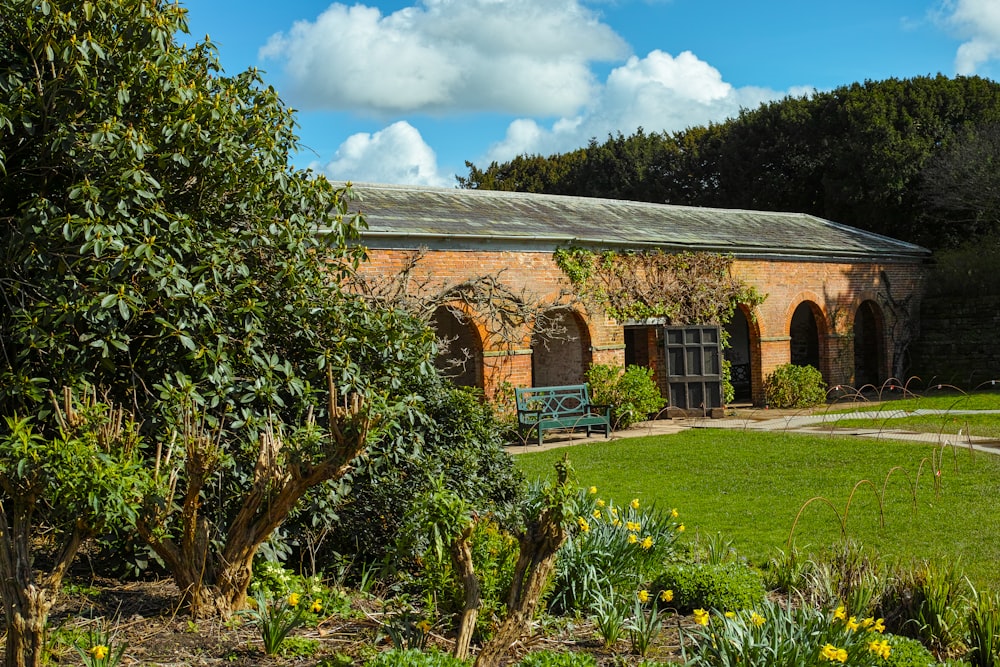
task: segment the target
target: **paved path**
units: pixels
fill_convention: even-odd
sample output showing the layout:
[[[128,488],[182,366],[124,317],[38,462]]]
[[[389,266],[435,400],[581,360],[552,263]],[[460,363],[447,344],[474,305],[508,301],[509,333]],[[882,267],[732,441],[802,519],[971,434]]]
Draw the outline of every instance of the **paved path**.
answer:
[[[881,440],[900,440],[966,447],[992,453],[1000,453],[1000,441],[964,434],[936,433],[921,433],[883,428],[837,428],[837,422],[847,418],[889,419],[914,415],[943,414],[996,414],[1000,420],[1000,410],[932,410],[920,409],[911,411],[889,410],[845,413],[814,413],[753,409],[736,409],[732,415],[720,419],[698,418],[678,418],[642,422],[626,430],[614,432],[610,440],[635,437],[673,434],[689,428],[720,428],[753,431],[784,431]],[[538,451],[590,442],[605,442],[604,436],[596,435],[589,437],[582,433],[547,433],[541,448],[533,442],[508,446],[507,451],[513,454]]]

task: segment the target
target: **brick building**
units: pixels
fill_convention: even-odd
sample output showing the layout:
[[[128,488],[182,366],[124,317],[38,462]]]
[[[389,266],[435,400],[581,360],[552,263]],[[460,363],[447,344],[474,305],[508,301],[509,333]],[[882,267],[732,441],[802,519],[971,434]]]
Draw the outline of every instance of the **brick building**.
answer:
[[[660,385],[673,404],[714,407],[714,400],[699,394],[675,395],[678,365],[696,358],[701,371],[709,369],[717,334],[710,330],[674,331],[660,322],[617,322],[593,306],[569,297],[570,285],[552,257],[558,247],[623,250],[704,251],[733,255],[733,274],[768,296],[753,312],[743,305],[727,327],[730,347],[723,353],[730,362],[738,400],[763,401],[762,380],[777,366],[789,362],[816,366],[830,385],[876,386],[904,370],[906,347],[914,335],[929,250],[804,214],[699,208],[610,200],[504,192],[358,184],[354,188],[369,227],[362,237],[371,259],[361,269],[370,281],[393,282],[406,270],[408,290],[445,293],[450,287],[480,276],[493,276],[500,287],[547,312],[565,334],[552,341],[526,329],[513,337],[499,337],[484,321],[487,316],[459,300],[438,307],[431,318],[440,336],[451,341],[446,354],[466,361],[453,367],[456,382],[492,390],[505,381],[518,386],[542,386],[580,382],[589,364],[640,364],[655,368]]]

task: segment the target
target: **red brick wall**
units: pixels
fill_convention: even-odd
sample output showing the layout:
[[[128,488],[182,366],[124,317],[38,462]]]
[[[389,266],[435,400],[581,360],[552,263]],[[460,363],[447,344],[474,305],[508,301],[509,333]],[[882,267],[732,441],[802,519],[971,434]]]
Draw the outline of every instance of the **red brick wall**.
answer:
[[[816,307],[821,371],[829,384],[852,384],[854,367],[852,331],[854,316],[862,301],[871,300],[882,317],[883,377],[890,377],[894,343],[906,326],[885,303],[908,301],[907,310],[910,318],[917,318],[923,283],[923,266],[917,263],[878,263],[807,262],[738,259],[732,272],[768,297],[754,312],[755,321],[751,323],[751,361],[755,400],[759,402],[762,379],[777,366],[789,362],[789,327],[794,310],[806,300]],[[476,276],[497,274],[508,287],[534,301],[566,305],[570,286],[549,252],[475,251],[427,251],[417,268],[414,284],[426,281],[426,289],[438,289]],[[505,380],[517,386],[531,385],[531,332],[525,331],[523,339],[511,350],[494,341],[484,341],[484,382],[488,392]],[[623,326],[577,302],[571,306],[588,329],[593,364],[624,364]],[[412,251],[370,249],[370,259],[360,271],[374,277],[391,278],[401,271]]]

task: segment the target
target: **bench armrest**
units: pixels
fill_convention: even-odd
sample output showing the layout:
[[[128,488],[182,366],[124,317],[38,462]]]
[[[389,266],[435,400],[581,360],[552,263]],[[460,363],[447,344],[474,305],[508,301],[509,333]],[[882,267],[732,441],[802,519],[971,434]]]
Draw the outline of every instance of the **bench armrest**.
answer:
[[[589,411],[600,413],[604,413],[606,416],[610,416],[611,404],[590,404],[586,404],[585,408]]]

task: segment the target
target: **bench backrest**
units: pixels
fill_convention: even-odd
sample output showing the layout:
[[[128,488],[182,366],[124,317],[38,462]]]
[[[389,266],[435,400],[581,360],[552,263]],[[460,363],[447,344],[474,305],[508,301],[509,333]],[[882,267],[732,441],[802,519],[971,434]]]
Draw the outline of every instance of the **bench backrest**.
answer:
[[[584,414],[590,402],[588,385],[584,384],[563,386],[515,388],[517,410],[540,410],[543,416],[556,416]]]

